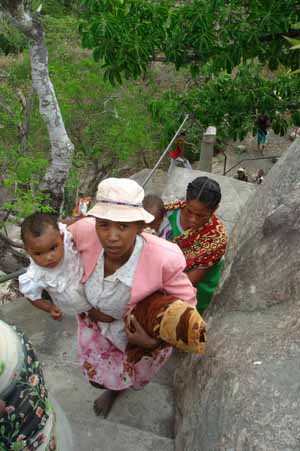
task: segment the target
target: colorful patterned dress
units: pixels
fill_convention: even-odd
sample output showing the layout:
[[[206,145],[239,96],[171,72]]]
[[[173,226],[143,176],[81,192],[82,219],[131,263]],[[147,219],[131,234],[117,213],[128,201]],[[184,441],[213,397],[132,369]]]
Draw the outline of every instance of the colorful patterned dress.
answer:
[[[0,451],[73,451],[73,446],[70,427],[63,412],[54,400],[49,401],[48,393],[41,366],[33,350],[32,345],[22,332],[0,321],[0,399],[4,405],[4,409],[0,413]],[[61,432],[57,433],[59,428]]]
[[[205,276],[196,286],[197,290],[197,309],[202,314],[208,306],[216,289],[220,279],[224,263],[222,258],[225,253],[227,242],[227,236],[225,227],[221,221],[213,214],[208,223],[197,230],[182,230],[180,223],[180,212],[186,205],[186,201],[179,201],[165,205],[167,212],[169,227],[169,231],[163,230],[166,238],[176,243],[181,249],[185,256],[187,265],[186,272],[196,269],[207,269]]]

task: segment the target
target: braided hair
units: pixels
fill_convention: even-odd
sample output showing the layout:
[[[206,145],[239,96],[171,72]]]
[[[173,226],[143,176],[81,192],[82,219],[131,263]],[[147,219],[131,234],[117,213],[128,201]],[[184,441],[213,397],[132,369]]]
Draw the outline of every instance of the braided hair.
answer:
[[[188,184],[186,194],[186,201],[193,200],[197,200],[206,205],[210,210],[215,210],[219,204],[221,200],[221,191],[219,183],[212,179],[205,176],[201,177],[198,177]]]

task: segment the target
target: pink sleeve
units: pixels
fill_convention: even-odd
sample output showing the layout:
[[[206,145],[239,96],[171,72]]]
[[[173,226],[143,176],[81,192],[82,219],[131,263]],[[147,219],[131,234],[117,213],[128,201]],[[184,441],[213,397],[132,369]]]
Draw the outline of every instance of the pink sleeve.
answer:
[[[95,227],[95,222],[94,218],[88,217],[87,218],[81,219],[77,221],[69,226],[68,225],[68,230],[70,231],[73,237],[73,239],[78,250],[83,246],[83,243],[85,243],[92,238],[96,238]]]
[[[83,283],[87,280],[94,269],[101,251],[101,246],[99,240],[95,231],[95,222],[94,218],[89,218],[89,217],[80,220],[73,224],[68,227],[68,229],[71,233],[76,247],[80,254],[81,258],[84,268],[84,275],[82,281]]]
[[[165,291],[169,294],[175,295],[180,299],[187,302],[193,306],[197,305],[196,304],[196,290],[189,279],[186,273],[183,272],[186,266],[186,262],[184,256],[178,253],[175,258],[169,259],[163,273],[163,287]]]

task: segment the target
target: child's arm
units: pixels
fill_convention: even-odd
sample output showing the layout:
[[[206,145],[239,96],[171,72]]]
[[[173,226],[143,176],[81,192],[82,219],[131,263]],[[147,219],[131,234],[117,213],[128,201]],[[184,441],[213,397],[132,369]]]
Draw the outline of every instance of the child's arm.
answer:
[[[19,289],[22,294],[30,301],[33,306],[50,314],[54,320],[60,320],[63,314],[61,310],[56,306],[49,301],[42,298],[42,293],[45,286],[41,282],[37,280],[33,280],[33,277],[28,275],[27,272],[19,276]]]
[[[49,301],[42,299],[37,299],[39,300],[30,301],[33,306],[50,314],[54,320],[61,320],[63,315],[62,311],[57,306],[53,304]]]

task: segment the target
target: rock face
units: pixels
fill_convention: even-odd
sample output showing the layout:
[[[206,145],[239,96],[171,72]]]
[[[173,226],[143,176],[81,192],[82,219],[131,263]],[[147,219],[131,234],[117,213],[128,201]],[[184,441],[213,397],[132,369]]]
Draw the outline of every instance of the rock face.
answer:
[[[214,450],[239,451],[277,450],[287,451],[300,449],[300,396],[300,317],[299,313],[300,299],[300,139],[298,139],[272,169],[261,187],[245,206],[238,225],[233,231],[228,255],[231,271],[227,278],[220,294],[216,297],[207,314],[209,326],[207,355],[199,360],[187,355],[176,373],[175,387],[177,410],[177,426],[176,449],[180,451],[210,451]]]
[[[155,194],[161,196],[162,193],[168,180],[167,173],[160,169],[157,169],[149,181],[144,188],[146,194]],[[133,179],[138,183],[142,185],[152,170],[149,169],[144,169],[129,177]]]

